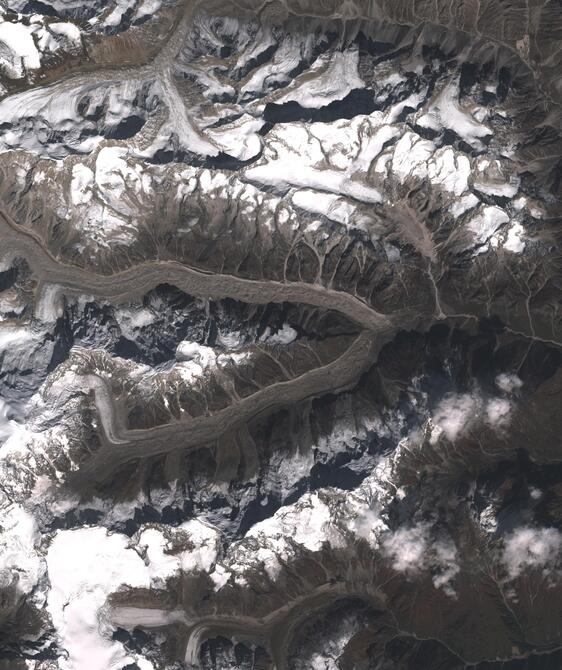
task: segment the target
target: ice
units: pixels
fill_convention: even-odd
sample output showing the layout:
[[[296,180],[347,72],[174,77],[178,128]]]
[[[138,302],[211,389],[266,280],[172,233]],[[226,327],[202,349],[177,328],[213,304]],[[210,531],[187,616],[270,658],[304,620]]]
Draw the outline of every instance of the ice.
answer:
[[[289,538],[311,551],[318,551],[326,540],[326,527],[331,521],[330,509],[315,493],[303,497],[298,507],[283,508],[277,512],[270,518],[254,525],[247,533],[246,537],[265,538],[279,542],[285,542]]]
[[[346,172],[327,169],[319,169],[303,164],[299,164],[287,157],[276,161],[271,161],[259,166],[253,167],[246,171],[245,176],[248,180],[264,184],[275,186],[289,185],[298,187],[302,187],[339,195],[345,195],[364,203],[373,204],[382,202],[382,194],[377,188],[349,179],[350,175]]]
[[[12,417],[13,411],[9,404],[2,398],[0,398],[0,444],[13,435],[18,432],[18,425]]]
[[[469,158],[463,155],[456,154],[452,148],[448,147],[437,150],[427,167],[427,174],[430,181],[441,186],[446,190],[452,193],[456,196],[462,195],[468,188],[468,181],[471,171]]]
[[[136,0],[117,0],[114,9],[105,17],[104,22],[105,25],[113,27],[116,27],[120,25],[124,16],[126,12],[136,4]]]
[[[213,349],[191,341],[184,341],[179,344],[176,350],[176,358],[179,362],[177,368],[184,380],[189,383],[195,379],[201,377],[208,368],[216,365],[217,357]]]
[[[294,86],[275,101],[278,104],[294,101],[306,108],[320,108],[334,101],[343,100],[353,89],[361,89],[366,86],[358,73],[359,57],[359,50],[347,49],[321,56],[306,72],[295,79]]]
[[[469,159],[465,156],[457,153],[450,147],[445,147],[437,149],[433,142],[421,138],[414,132],[408,131],[400,139],[395,147],[391,167],[393,173],[403,181],[412,176],[422,179],[427,178],[433,183],[456,196],[462,195],[468,189],[468,180],[471,172]]]
[[[216,355],[214,351],[211,347],[200,345],[198,343],[186,340],[179,344],[176,351],[176,358],[181,361],[192,361],[205,368],[215,363],[216,359]]]
[[[68,200],[72,207],[68,207],[65,213],[66,218],[71,219],[74,227],[87,235],[87,239],[100,246],[106,246],[111,243],[127,244],[131,240],[135,230],[140,203],[144,201],[148,204],[148,198],[151,194],[152,182],[139,163],[129,159],[129,151],[121,147],[104,146],[98,153],[94,164],[90,167],[81,162],[73,165]]]
[[[48,324],[53,324],[62,316],[64,305],[62,295],[61,286],[54,284],[49,284],[44,286],[35,308],[35,314],[36,318]]]
[[[430,141],[422,139],[415,132],[407,131],[396,144],[392,160],[392,173],[399,177],[403,181],[408,177],[413,175],[422,176],[426,173],[427,168],[427,164],[436,149],[435,145]]]
[[[55,52],[60,46],[60,45],[53,33],[43,26],[42,25],[34,32],[38,48],[42,53],[50,51],[51,52]]]
[[[135,18],[138,20],[150,16],[154,15],[160,8],[162,4],[161,0],[143,0],[138,7],[135,12]]]
[[[211,140],[206,138],[196,125],[192,114],[188,112],[185,101],[179,93],[171,74],[166,74],[159,83],[162,98],[168,110],[168,123],[163,125],[153,146],[147,150],[147,155],[153,154],[164,142],[164,146],[168,146],[173,137],[177,137],[180,147],[195,154],[205,156],[215,156],[219,155],[219,149]]]
[[[233,331],[231,332],[219,332],[217,336],[217,344],[227,349],[231,350],[236,349],[243,346],[245,339],[241,332],[237,331]]]
[[[144,100],[139,100],[140,81],[134,79],[96,84],[77,83],[75,77],[66,81],[62,80],[56,87],[38,87],[8,96],[0,102],[0,116],[3,128],[0,132],[0,148],[23,148],[41,155],[59,159],[71,153],[92,153],[103,139],[102,132],[107,132],[123,120],[133,116],[145,117],[148,113],[146,109],[154,98],[154,86],[145,92],[148,97],[145,107]],[[93,120],[99,109],[103,110],[103,119]]]
[[[96,161],[95,180],[96,184],[105,198],[108,204],[113,204],[120,199],[127,186],[132,186],[137,192],[141,190],[140,182],[140,178],[128,165],[125,159],[128,153],[127,149],[118,147],[103,147],[98,154]]]
[[[151,581],[155,586],[164,587],[167,579],[180,571],[180,562],[177,557],[166,552],[168,545],[168,540],[161,531],[156,528],[148,528],[140,533],[138,539],[138,546],[145,549],[147,558],[149,562],[148,568]]]
[[[346,225],[350,223],[356,208],[350,203],[337,195],[331,194],[321,193],[317,191],[308,189],[303,189],[295,192],[292,197],[292,201],[295,206],[299,208],[315,214],[319,214],[339,223]]]
[[[223,566],[217,565],[215,569],[210,576],[215,586],[215,590],[219,590],[224,587],[227,583],[230,577],[230,572],[226,570]]]
[[[33,334],[27,328],[9,325],[0,328],[0,353],[8,354],[9,353],[14,354],[14,349],[25,348],[33,338]]]
[[[190,61],[187,63],[182,63],[181,69],[183,76],[195,79],[203,89],[203,95],[210,100],[232,99],[236,97],[236,92],[233,86],[221,80],[217,75],[215,68],[209,66],[204,59],[202,62],[194,61]],[[217,120],[222,117],[217,114]]]
[[[429,110],[422,114],[417,120],[419,126],[439,131],[445,128],[452,130],[469,144],[478,148],[483,146],[482,139],[491,135],[492,131],[489,127],[475,119],[468,110],[462,107],[459,102],[459,83],[453,82],[444,87],[433,103]]]
[[[259,27],[254,39],[248,37],[247,41],[248,43],[244,50],[238,56],[234,69],[237,71],[244,69],[251,61],[258,60],[260,55],[275,45],[276,43],[270,27],[266,25]]]
[[[487,183],[475,181],[474,186],[476,190],[489,195],[507,198],[513,198],[517,193],[519,188],[519,184],[511,184],[505,183],[501,184],[497,183]]]
[[[385,144],[400,134],[400,129],[391,125],[384,125],[379,128],[365,141],[364,141],[355,161],[357,167],[363,169],[366,173],[370,168],[372,163],[382,152]]]
[[[270,62],[255,70],[241,90],[242,96],[254,95],[265,91],[268,86],[276,82],[289,80],[289,73],[296,69],[303,58],[309,57],[312,52],[314,39],[313,35],[307,35],[303,43],[303,36],[298,35],[288,35],[284,38]]]
[[[180,622],[186,622],[186,618],[185,613],[179,610],[173,611],[153,608],[147,609],[132,607],[121,606],[112,609],[109,614],[112,623],[117,626],[127,628],[143,627],[148,628],[157,628],[171,625]]]
[[[251,117],[247,115],[243,115],[240,119],[230,124],[226,124],[215,129],[207,129],[206,134],[223,152],[239,160],[244,161],[250,160],[259,154],[261,150],[262,143],[258,132],[263,126],[263,121]]]
[[[196,519],[184,523],[179,527],[182,531],[186,532],[193,546],[191,549],[181,552],[179,558],[182,570],[185,572],[202,571],[208,572],[215,563],[220,547],[221,536],[218,530],[212,526]]]

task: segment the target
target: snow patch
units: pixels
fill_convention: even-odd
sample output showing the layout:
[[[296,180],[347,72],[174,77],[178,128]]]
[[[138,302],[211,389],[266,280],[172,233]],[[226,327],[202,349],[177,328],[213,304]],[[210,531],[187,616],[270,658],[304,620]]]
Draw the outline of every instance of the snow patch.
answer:
[[[458,218],[471,209],[472,209],[478,205],[480,201],[474,194],[470,193],[458,199],[453,202],[449,209],[454,218]]]
[[[67,22],[56,22],[49,24],[49,29],[56,34],[64,37],[70,41],[74,43],[81,43],[81,33],[79,28],[75,25],[71,23]]]
[[[40,535],[35,520],[32,515],[18,505],[11,505],[6,509],[2,510],[0,541],[0,582],[16,584],[19,592],[31,598],[31,602],[41,607],[44,599],[43,595],[38,591],[31,593],[38,583],[45,571],[45,565],[38,551],[40,540]]]
[[[505,211],[496,206],[485,206],[479,211],[477,215],[470,220],[466,227],[473,233],[473,240],[475,245],[484,245],[494,234],[500,227],[509,221],[509,217]],[[482,249],[479,253],[486,250]]]
[[[84,164],[79,163],[73,166],[71,184],[71,202],[75,205],[79,205],[88,204],[92,198],[92,191],[95,181],[95,176],[93,171]]]
[[[157,316],[148,308],[142,308],[136,309],[132,307],[123,307],[118,309],[114,310],[114,316],[124,337],[132,341],[138,336],[138,330],[154,323]]]
[[[513,253],[521,254],[524,250],[526,245],[524,238],[525,232],[523,227],[520,223],[516,222],[509,228],[506,240],[502,247]]]
[[[134,660],[126,654],[122,645],[111,639],[111,628],[100,613],[109,595],[123,585],[147,589],[151,585],[149,572],[139,555],[130,546],[127,536],[115,534],[111,535],[103,528],[92,527],[58,531],[55,535],[47,553],[48,572],[51,586],[47,602],[47,608],[68,657],[61,657],[59,661],[61,670],[118,670]]]
[[[0,67],[5,68],[9,76],[13,78],[22,78],[27,70],[40,68],[40,54],[35,44],[33,37],[33,27],[24,25],[21,23],[13,23],[3,20],[0,16],[0,44],[4,46],[0,51]]]
[[[282,327],[276,332],[272,334],[271,329],[267,327],[261,339],[269,344],[273,344],[286,345],[290,344],[296,340],[298,335],[297,331],[287,323],[284,323]]]

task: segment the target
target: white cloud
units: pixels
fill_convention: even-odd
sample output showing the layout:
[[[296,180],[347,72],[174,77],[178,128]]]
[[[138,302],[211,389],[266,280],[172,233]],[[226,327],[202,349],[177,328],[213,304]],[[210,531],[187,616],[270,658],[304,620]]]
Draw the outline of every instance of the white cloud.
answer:
[[[490,400],[489,400],[486,406],[486,423],[495,428],[501,428],[506,426],[509,421],[509,417],[511,409],[511,405],[509,401],[499,398],[495,398]]]
[[[376,505],[375,509],[368,508],[356,517],[350,524],[350,528],[357,536],[365,539],[375,547],[377,548],[380,534],[386,527],[380,516],[380,505]]]
[[[496,377],[495,382],[498,388],[507,393],[511,393],[516,390],[520,389],[523,385],[522,380],[515,374],[506,373],[502,373]]]
[[[407,529],[400,529],[384,538],[382,545],[383,551],[393,562],[393,568],[400,572],[416,573],[422,570],[427,561],[428,543],[428,529],[426,525],[420,525]]]
[[[447,539],[437,541],[433,545],[433,550],[435,554],[435,560],[437,571],[433,578],[433,583],[436,588],[442,588],[449,596],[455,596],[455,591],[451,584],[455,577],[460,571],[460,567],[458,564],[458,554],[457,549],[452,540]]]
[[[439,404],[436,408],[433,415],[433,419],[435,423],[443,432],[447,438],[451,441],[455,440],[457,436],[465,430],[477,411],[478,402],[475,396],[471,394],[448,394]]]
[[[511,402],[504,398],[485,398],[475,392],[463,394],[452,393],[445,396],[434,410],[432,420],[440,431],[434,437],[438,438],[440,434],[444,434],[449,441],[453,441],[464,433],[471,427],[484,423],[497,430],[504,429],[509,422],[511,411]],[[516,382],[512,380],[502,380],[503,383],[508,385],[512,388],[516,388]]]
[[[395,570],[409,574],[417,574],[423,571],[431,570],[433,574],[432,579],[435,589],[439,588],[449,595],[454,597],[455,593],[452,583],[461,568],[458,564],[458,553],[454,542],[449,538],[432,539],[429,524],[419,524],[407,529],[400,529],[383,537],[382,544],[382,553],[392,560],[392,565]]]
[[[503,555],[503,561],[511,578],[517,577],[527,568],[541,568],[546,572],[554,570],[561,563],[562,545],[562,533],[553,528],[543,528],[521,527],[508,536],[505,541]]]

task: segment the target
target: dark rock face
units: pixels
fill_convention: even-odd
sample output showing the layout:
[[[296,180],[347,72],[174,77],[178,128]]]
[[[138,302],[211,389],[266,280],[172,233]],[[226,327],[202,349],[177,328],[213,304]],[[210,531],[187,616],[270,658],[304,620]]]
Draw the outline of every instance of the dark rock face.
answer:
[[[0,3],[0,668],[31,670],[243,670],[553,670],[561,665],[562,529],[562,342],[560,248],[562,7],[557,3],[480,2],[450,3],[291,0],[260,2],[145,0],[12,2]]]

